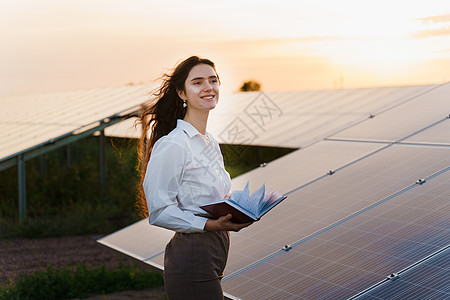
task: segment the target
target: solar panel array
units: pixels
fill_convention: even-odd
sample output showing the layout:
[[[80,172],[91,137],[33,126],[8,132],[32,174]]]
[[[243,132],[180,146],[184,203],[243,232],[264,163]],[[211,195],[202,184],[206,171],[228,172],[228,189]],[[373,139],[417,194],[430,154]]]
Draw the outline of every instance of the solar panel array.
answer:
[[[380,113],[389,108],[410,100],[438,87],[438,85],[427,85],[425,86],[410,86],[360,89],[264,93],[260,92],[253,92],[230,94],[221,96],[218,106],[211,112],[208,124],[208,129],[220,143],[231,144],[261,145],[268,146],[301,148],[305,147],[323,139],[323,138]],[[112,126],[106,130],[106,135],[125,137],[140,137],[140,131],[133,128],[134,120],[128,120],[123,123]]]
[[[405,186],[394,193],[362,208],[357,204],[353,203],[357,197],[339,202],[326,209],[321,206],[313,210],[328,210],[326,214],[315,216],[300,222],[289,222],[291,226],[282,229],[288,231],[297,231],[299,239],[295,241],[291,238],[291,249],[287,251],[280,250],[268,258],[264,258],[254,262],[251,267],[239,270],[224,279],[224,289],[229,293],[247,299],[287,299],[293,295],[301,298],[316,299],[341,299],[350,297],[371,285],[446,246],[450,243],[450,220],[449,216],[450,176],[450,166],[443,174],[427,180],[426,184],[421,185],[414,183]],[[271,224],[276,227],[283,226],[279,224]],[[309,215],[306,210],[303,215]]]
[[[435,299],[450,298],[448,260],[450,238],[450,83],[439,86],[408,88],[408,92],[393,88],[369,89],[355,92],[351,90],[300,93],[304,99],[294,100],[289,93],[276,94],[297,109],[311,112],[304,117],[315,123],[314,112],[325,111],[323,96],[337,102],[329,109],[327,128],[316,132],[323,135],[320,139],[300,138],[295,142],[306,143],[304,147],[257,169],[232,179],[232,189],[241,189],[248,179],[254,189],[264,182],[289,195],[287,199],[253,225],[237,233],[232,233],[230,254],[223,282],[224,290],[230,298],[255,299],[341,299],[346,298],[369,299]],[[170,237],[170,231],[146,225],[147,219],[98,241],[155,266],[162,266],[164,246]],[[301,136],[304,128],[290,129],[288,133],[275,126],[281,136],[279,140],[282,145],[285,137]],[[349,123],[341,122],[341,116],[358,116]],[[239,95],[250,100],[252,95]],[[309,124],[305,128],[312,129],[314,125]]]
[[[16,97],[9,97],[0,99],[0,161],[12,157],[18,153],[62,137],[93,128],[101,122],[108,122],[109,118],[124,116],[128,113],[136,111],[140,105],[148,100],[148,94],[149,86],[145,85],[75,91]]]

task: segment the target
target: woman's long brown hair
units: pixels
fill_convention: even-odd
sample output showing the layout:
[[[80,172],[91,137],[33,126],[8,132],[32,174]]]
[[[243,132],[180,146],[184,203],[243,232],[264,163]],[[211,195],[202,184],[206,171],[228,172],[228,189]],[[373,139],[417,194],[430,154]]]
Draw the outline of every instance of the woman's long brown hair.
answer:
[[[152,149],[158,139],[171,132],[177,126],[177,119],[183,119],[186,113],[186,108],[183,107],[183,101],[178,95],[177,91],[185,91],[185,82],[191,69],[198,64],[206,64],[211,66],[216,71],[213,61],[195,56],[191,56],[177,65],[170,74],[164,74],[161,78],[162,84],[152,95],[155,99],[142,107],[140,116],[136,124],[142,126],[142,131],[139,148],[139,161],[140,179],[138,187],[138,196],[136,206],[139,214],[143,217],[148,217],[148,211],[147,202],[142,186]]]

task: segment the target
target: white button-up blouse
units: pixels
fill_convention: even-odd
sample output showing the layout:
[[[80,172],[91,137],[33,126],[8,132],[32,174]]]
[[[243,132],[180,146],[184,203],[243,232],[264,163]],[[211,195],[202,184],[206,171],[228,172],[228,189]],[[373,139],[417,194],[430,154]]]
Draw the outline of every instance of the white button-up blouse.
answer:
[[[203,232],[207,219],[196,215],[206,213],[198,207],[203,204],[224,198],[229,193],[231,186],[231,179],[224,167],[223,158],[218,143],[208,132],[203,136],[188,122],[178,119],[176,128],[167,135],[160,138],[153,147],[143,183],[144,192],[147,200],[150,224],[185,233]]]

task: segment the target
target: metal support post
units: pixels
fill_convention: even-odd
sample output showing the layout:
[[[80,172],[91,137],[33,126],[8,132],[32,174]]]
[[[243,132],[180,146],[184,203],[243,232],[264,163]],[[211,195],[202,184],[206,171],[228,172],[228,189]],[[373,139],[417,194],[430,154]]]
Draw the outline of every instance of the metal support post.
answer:
[[[40,174],[41,178],[45,178],[47,173],[47,165],[46,154],[44,153],[40,155]]]
[[[71,143],[66,145],[67,162],[67,168],[69,169],[71,167],[72,163],[72,145]]]
[[[100,179],[100,183],[102,191],[103,192],[106,186],[106,164],[105,143],[105,139],[104,130],[100,130],[99,141],[99,165]]]
[[[23,154],[21,154],[17,157],[18,177],[18,191],[19,219],[25,220],[26,218],[26,183],[25,162]]]

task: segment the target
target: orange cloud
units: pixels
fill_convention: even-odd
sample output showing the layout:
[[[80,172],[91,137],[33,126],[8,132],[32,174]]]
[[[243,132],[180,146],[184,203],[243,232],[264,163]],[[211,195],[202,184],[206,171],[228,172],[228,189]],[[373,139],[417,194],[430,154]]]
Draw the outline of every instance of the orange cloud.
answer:
[[[450,24],[446,24],[450,22],[450,14],[444,14],[446,15],[441,15],[415,19],[424,25],[431,25],[435,28],[417,31],[411,37],[417,39],[424,38],[440,36],[445,36],[450,35]]]
[[[434,16],[422,18],[416,19],[417,20],[424,24],[430,23],[441,23],[450,22],[450,14],[446,14],[444,15]]]
[[[445,36],[450,35],[450,28],[448,27],[446,28],[437,29],[429,30],[424,30],[415,32],[412,36],[412,37],[417,39],[422,38],[434,37],[439,36]]]

